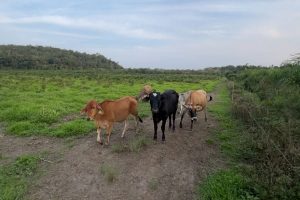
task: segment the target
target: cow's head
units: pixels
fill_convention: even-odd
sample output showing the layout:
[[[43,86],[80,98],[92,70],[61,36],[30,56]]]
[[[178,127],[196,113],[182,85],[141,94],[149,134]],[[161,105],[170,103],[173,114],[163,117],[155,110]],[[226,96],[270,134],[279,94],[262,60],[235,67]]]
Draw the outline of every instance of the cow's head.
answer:
[[[104,114],[103,110],[99,104],[94,100],[90,100],[92,101],[89,101],[85,107],[81,110],[81,114],[86,114],[88,118],[86,119],[90,120],[93,120],[95,117],[95,115],[100,114]]]
[[[196,121],[197,119],[197,107],[193,107],[192,105],[184,105],[184,107],[188,110],[188,114],[190,115],[192,121]]]
[[[159,112],[159,108],[161,103],[161,96],[159,92],[152,92],[152,94],[151,92],[149,96],[150,102],[151,110],[153,113],[157,113]]]
[[[150,92],[151,94],[152,92],[152,87],[149,85],[145,85],[141,91],[137,98],[139,100],[148,101],[149,99]]]

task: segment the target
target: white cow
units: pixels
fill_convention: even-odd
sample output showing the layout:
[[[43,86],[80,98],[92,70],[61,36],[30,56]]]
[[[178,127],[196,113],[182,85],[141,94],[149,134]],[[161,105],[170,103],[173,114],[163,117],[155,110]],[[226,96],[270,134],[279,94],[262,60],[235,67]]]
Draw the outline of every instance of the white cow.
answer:
[[[184,110],[185,109],[186,109],[184,106],[187,99],[190,95],[190,93],[193,91],[188,91],[184,93],[180,93],[179,95],[178,104],[178,108],[180,108],[176,111],[181,115]]]

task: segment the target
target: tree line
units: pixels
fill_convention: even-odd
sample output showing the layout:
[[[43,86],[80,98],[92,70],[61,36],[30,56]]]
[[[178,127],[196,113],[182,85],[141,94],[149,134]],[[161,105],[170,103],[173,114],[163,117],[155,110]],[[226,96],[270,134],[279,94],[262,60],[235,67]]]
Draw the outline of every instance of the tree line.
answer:
[[[117,62],[111,60],[100,54],[88,54],[70,50],[66,50],[52,47],[34,46],[4,45],[0,45],[0,69],[123,69]]]

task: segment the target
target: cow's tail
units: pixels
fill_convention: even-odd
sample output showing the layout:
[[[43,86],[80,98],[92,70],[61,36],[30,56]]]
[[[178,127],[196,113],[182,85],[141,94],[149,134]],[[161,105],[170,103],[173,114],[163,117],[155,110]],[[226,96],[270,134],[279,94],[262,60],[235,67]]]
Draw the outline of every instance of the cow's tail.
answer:
[[[143,123],[143,120],[139,117],[141,116],[137,116],[137,117],[139,121],[139,122]]]

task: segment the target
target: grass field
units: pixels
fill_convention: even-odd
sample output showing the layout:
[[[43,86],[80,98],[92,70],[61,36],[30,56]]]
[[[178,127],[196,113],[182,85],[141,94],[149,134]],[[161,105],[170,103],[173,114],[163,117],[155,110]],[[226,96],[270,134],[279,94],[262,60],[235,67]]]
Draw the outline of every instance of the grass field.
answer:
[[[220,81],[215,78],[204,79],[202,75],[160,74],[156,76],[153,74],[148,75],[144,74],[111,74],[107,72],[88,73],[81,75],[76,72],[70,73],[70,71],[56,73],[52,71],[0,71],[0,125],[2,130],[9,134],[20,136],[41,135],[60,137],[64,137],[88,134],[95,129],[93,122],[89,121],[79,115],[80,111],[88,100],[93,99],[100,101],[107,99],[115,99],[125,96],[137,96],[144,84],[151,84],[154,89],[161,92],[167,89],[174,89],[178,92],[182,92],[193,89],[204,89],[211,92]],[[15,160],[5,164],[0,164],[0,199],[22,199],[23,195],[27,192],[30,180],[34,177],[37,171],[39,161],[38,157],[29,155],[22,155]],[[150,143],[143,135],[134,140],[126,146],[121,146],[117,144],[112,145],[112,151],[117,153],[124,152],[138,152],[143,148]],[[102,166],[100,170],[101,173],[110,184],[117,179],[118,172],[116,168],[112,170],[110,166]],[[149,103],[140,102],[139,105],[139,112],[140,116],[145,117],[150,115]],[[151,188],[156,188],[156,182],[151,183]],[[4,155],[0,154],[0,159],[4,159]]]
[[[107,99],[116,99],[125,96],[136,96],[140,91],[144,84],[150,84],[158,91],[163,91],[167,89],[174,89],[179,92],[200,88],[211,91],[219,81],[216,79],[203,79],[203,76],[187,76],[179,74],[167,75],[169,74],[158,75],[152,74],[148,76],[144,74],[141,75],[137,74],[112,74],[105,72],[101,72],[80,75],[78,72],[65,72],[55,73],[51,71],[0,71],[0,117],[1,125],[4,126],[7,133],[21,136],[38,135],[45,135],[61,137],[86,134],[95,128],[93,123],[86,121],[78,114],[88,100],[93,99],[100,101]],[[150,112],[148,103],[141,103],[139,106],[139,114],[143,117],[148,116]]]

